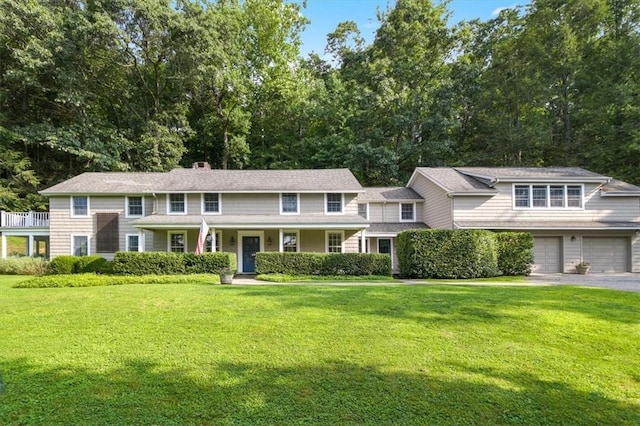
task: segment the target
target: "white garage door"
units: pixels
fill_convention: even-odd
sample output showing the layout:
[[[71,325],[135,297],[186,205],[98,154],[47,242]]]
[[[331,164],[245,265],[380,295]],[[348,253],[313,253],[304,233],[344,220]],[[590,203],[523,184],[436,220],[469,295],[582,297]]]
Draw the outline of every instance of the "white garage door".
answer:
[[[591,264],[591,272],[627,272],[628,244],[627,238],[621,237],[616,238],[592,237],[585,237],[583,240],[583,259]]]
[[[532,268],[532,272],[539,273],[554,273],[561,272],[560,267],[560,237],[536,237],[534,240],[534,264]]]

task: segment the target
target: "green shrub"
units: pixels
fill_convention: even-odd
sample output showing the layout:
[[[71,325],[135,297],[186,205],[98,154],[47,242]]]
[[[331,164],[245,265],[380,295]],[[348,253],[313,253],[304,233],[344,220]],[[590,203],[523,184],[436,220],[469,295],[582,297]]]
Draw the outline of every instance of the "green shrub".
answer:
[[[107,260],[100,256],[96,255],[89,256],[83,256],[77,257],[74,267],[74,273],[93,273],[100,272],[102,268],[107,262]]]
[[[49,262],[42,258],[24,257],[9,257],[5,259],[0,259],[0,275],[42,275],[48,273]]]
[[[256,254],[256,274],[311,275],[358,276],[368,275],[391,276],[391,260],[388,255],[380,254],[350,253],[285,253],[261,252]]]
[[[184,258],[186,273],[195,274],[209,273],[216,274],[225,267],[233,271],[237,270],[237,258],[235,253],[217,252],[213,253],[209,252],[196,255],[197,254],[187,253],[183,254]]]
[[[151,274],[168,275],[188,273],[207,273],[216,274],[224,267],[235,270],[237,266],[236,254],[232,253],[221,252],[215,253],[205,253],[198,255],[187,253],[143,252],[117,252],[114,259],[112,269],[114,274],[127,275],[147,275]]]
[[[497,251],[498,259],[498,269],[503,275],[512,276],[521,276],[530,274],[534,258],[533,254],[534,242],[533,237],[530,233],[524,232],[502,232],[496,234]]]
[[[49,268],[49,273],[54,275],[71,274],[75,273],[75,265],[78,260],[79,256],[63,255],[62,256],[58,256],[51,260]]]
[[[414,278],[433,278],[462,279],[498,276],[497,259],[497,252],[494,233],[484,230],[464,230],[426,229],[404,231],[399,234],[396,243],[399,266],[402,275]]]
[[[116,275],[99,275],[92,273],[83,273],[85,274],[52,275],[37,277],[20,282],[12,286],[15,288],[49,288],[72,287],[87,287],[138,284],[219,284],[219,277],[215,275],[158,275],[128,276]]]

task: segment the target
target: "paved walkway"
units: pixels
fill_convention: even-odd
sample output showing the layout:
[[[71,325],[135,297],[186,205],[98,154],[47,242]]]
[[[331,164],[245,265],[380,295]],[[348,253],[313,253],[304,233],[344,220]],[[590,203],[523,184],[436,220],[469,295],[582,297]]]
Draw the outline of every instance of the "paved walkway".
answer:
[[[589,274],[585,275],[571,274],[533,274],[520,283],[481,281],[464,281],[459,284],[466,285],[497,286],[503,285],[506,286],[530,286],[553,285],[571,285],[596,287],[635,292],[640,292],[640,274],[634,273],[617,273],[615,274]],[[337,282],[329,281],[325,282],[303,283],[275,283],[256,280],[253,276],[236,276],[233,281],[233,285],[321,285],[344,286],[370,286],[403,285],[425,285],[424,280],[411,280],[401,279],[397,280],[392,283],[386,282],[378,282],[374,281],[368,282],[357,281]]]

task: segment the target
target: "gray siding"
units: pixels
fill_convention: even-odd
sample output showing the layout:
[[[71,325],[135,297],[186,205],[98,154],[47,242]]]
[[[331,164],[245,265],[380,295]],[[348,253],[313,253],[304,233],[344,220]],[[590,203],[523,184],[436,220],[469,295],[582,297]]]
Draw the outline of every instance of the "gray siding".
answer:
[[[397,223],[401,222],[400,217],[400,202],[389,202],[385,203],[377,202],[369,202],[369,221],[373,223]],[[415,203],[416,222],[423,222],[423,203]]]
[[[416,174],[415,179],[410,187],[425,199],[422,209],[422,214],[421,218],[430,228],[445,228],[449,229],[453,228],[452,201],[444,190],[431,181],[420,174]],[[420,204],[417,204],[419,209]]]

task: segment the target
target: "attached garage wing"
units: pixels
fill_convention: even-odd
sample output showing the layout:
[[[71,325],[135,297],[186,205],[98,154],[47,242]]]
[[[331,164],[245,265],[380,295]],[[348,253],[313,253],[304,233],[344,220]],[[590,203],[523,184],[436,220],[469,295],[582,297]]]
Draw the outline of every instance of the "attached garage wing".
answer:
[[[628,238],[622,237],[583,237],[583,261],[591,263],[591,272],[628,272],[628,257],[629,243]]]
[[[560,259],[561,247],[561,241],[560,237],[534,237],[534,263],[532,268],[532,272],[539,273],[556,273],[561,272],[561,263]]]

